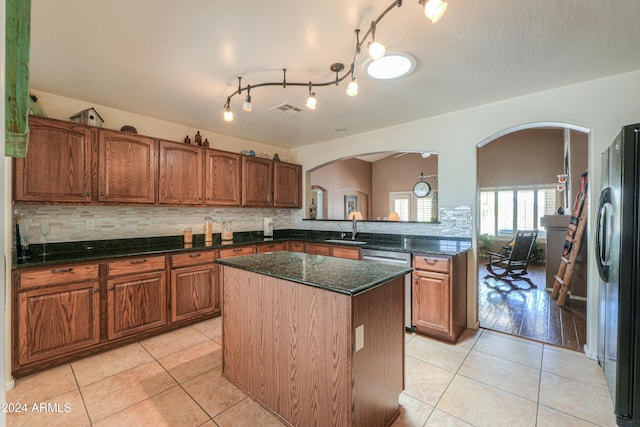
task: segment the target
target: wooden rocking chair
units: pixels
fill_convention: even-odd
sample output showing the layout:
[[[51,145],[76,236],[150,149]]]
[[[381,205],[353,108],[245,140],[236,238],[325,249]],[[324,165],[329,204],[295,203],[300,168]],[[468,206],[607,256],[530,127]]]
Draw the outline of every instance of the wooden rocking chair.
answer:
[[[497,253],[491,252],[487,252],[489,256],[489,261],[487,264],[488,271],[494,276],[503,277],[507,275],[514,276],[519,276],[527,274],[527,268],[529,259],[537,237],[538,231],[517,231],[516,236]]]

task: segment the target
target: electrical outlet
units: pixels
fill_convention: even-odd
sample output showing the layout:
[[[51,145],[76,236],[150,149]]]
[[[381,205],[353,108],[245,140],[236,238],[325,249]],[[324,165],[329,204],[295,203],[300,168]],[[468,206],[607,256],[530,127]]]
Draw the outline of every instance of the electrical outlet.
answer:
[[[95,226],[95,220],[93,219],[86,219],[85,228],[86,231],[90,231],[94,230]]]
[[[356,352],[364,348],[364,326],[363,324],[356,327],[355,332],[355,350]]]

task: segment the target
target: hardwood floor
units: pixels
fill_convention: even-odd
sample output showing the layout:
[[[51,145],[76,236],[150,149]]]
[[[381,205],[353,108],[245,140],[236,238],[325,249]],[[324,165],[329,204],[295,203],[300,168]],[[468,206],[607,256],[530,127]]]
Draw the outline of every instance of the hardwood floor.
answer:
[[[568,299],[564,307],[559,307],[555,299],[551,298],[550,292],[545,291],[545,266],[529,266],[528,274],[518,279],[509,277],[499,278],[492,276],[481,261],[478,274],[478,298],[480,327],[527,338],[577,351],[583,351],[586,339],[586,302]]]

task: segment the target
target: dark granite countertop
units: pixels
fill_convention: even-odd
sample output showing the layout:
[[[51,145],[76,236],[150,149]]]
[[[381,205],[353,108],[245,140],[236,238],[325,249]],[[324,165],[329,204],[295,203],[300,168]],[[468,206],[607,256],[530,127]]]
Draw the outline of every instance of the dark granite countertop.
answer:
[[[174,252],[199,251],[269,242],[292,240],[328,244],[341,244],[327,242],[328,239],[340,240],[340,234],[335,232],[290,229],[292,230],[276,230],[272,238],[265,238],[262,232],[235,232],[233,242],[222,242],[219,234],[214,235],[214,242],[208,246],[204,245],[204,235],[194,235],[192,247],[185,247],[182,236],[176,236],[67,242],[48,243],[46,248],[49,255],[43,257],[37,254],[42,253],[42,245],[38,244],[31,245],[29,258],[20,260],[13,258],[13,268],[21,268],[80,262],[141,255],[168,254]],[[371,233],[362,233],[357,236],[357,241],[362,241],[367,243],[355,247],[401,252],[455,255],[471,250],[471,239],[461,238],[381,234]],[[351,246],[349,238],[345,238],[343,244]]]
[[[353,296],[366,290],[411,272],[411,268],[395,266],[366,261],[359,261],[333,257],[286,251],[279,251],[270,253],[240,256],[215,260],[218,264],[316,287],[335,292]]]

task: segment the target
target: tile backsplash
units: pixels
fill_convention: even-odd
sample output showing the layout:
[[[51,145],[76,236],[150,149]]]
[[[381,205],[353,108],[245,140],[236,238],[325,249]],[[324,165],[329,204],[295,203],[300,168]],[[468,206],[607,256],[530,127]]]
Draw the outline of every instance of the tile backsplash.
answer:
[[[39,231],[39,224],[45,222],[50,224],[50,231],[47,237],[47,242],[59,242],[181,235],[186,227],[192,228],[194,234],[203,234],[204,216],[211,216],[214,222],[213,233],[221,233],[222,221],[231,221],[234,232],[263,230],[263,218],[268,217],[273,218],[274,229],[298,229],[340,231],[351,232],[351,225],[349,221],[303,221],[304,210],[286,209],[165,207],[97,206],[61,206],[23,205],[15,204],[13,214],[22,218],[22,234],[26,234],[31,243],[42,243],[43,239]],[[471,207],[444,208],[440,207],[440,223],[433,224],[383,222],[363,222],[359,224],[359,231],[365,233],[410,234],[415,235],[461,237],[471,238],[472,232]]]

